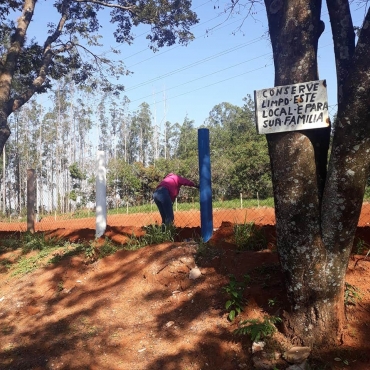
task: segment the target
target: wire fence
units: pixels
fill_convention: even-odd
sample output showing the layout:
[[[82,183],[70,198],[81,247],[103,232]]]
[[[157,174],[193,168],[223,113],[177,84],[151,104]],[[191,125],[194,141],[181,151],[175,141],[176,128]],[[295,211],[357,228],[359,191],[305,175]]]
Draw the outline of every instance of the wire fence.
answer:
[[[39,231],[53,230],[61,228],[76,229],[96,229],[96,216],[95,210],[98,196],[100,205],[106,203],[107,207],[107,226],[133,226],[138,227],[161,223],[161,218],[155,203],[150,198],[150,192],[146,198],[141,196],[124,201],[118,197],[106,196],[105,191],[103,197],[98,195],[98,184],[91,186],[88,202],[78,202],[78,198],[73,199],[67,192],[59,192],[57,186],[51,188],[47,191],[43,191],[43,187],[38,186],[37,177],[34,170],[27,170],[27,182],[26,191],[22,192],[22,199],[17,199],[18,203],[24,206],[16,212],[6,212],[6,206],[0,214],[0,231],[23,231],[30,230],[30,217],[33,225],[32,230]],[[230,200],[218,199],[213,195],[212,206],[213,228],[218,229],[224,221],[234,224],[253,223],[259,225],[275,225],[274,198],[260,199],[258,193],[252,198],[240,193],[239,198]],[[199,198],[199,190],[192,188],[182,187],[174,204],[175,226],[181,228],[201,226],[201,220]],[[368,201],[370,194],[367,187],[358,226],[370,226],[370,205]],[[104,180],[103,188],[107,187]]]
[[[273,202],[273,198],[263,199],[245,199],[241,193],[239,199],[223,201],[221,200],[214,200],[212,204],[213,214],[213,228],[219,228],[222,222],[240,223],[249,222],[253,222],[259,224],[274,224],[275,220]],[[70,212],[52,211],[48,211],[39,207],[35,207],[35,231],[43,231],[61,228],[86,228],[95,229],[96,223],[95,207],[80,208]],[[147,202],[139,201],[119,207],[112,202],[107,202],[108,206],[107,219],[107,225],[112,226],[146,226],[152,224],[161,224],[161,218],[158,209],[153,201]],[[173,205],[176,227],[200,227],[200,212],[199,195],[198,190],[192,190],[189,197],[189,189],[182,188],[178,197]],[[23,231],[27,230],[27,213],[25,209],[22,214],[13,213],[9,215],[4,214],[0,215],[0,230],[6,230],[10,231],[17,230]],[[94,200],[90,203],[94,204]]]
[[[245,199],[240,193],[240,198],[226,201],[218,200],[213,200],[212,205],[213,225],[214,229],[219,228],[223,222],[228,222],[233,224],[254,223],[258,225],[275,225],[275,217],[273,198],[263,199]],[[84,208],[69,212],[48,211],[41,209],[35,210],[35,231],[44,231],[62,228],[71,229],[96,229],[96,216],[94,207]],[[107,225],[112,227],[123,226],[133,226],[138,227],[161,223],[161,218],[155,203],[151,201],[146,203],[128,204],[124,207],[108,207]],[[174,204],[175,226],[181,228],[192,228],[201,226],[199,197],[184,196],[181,190],[179,196]],[[19,215],[15,214],[7,215],[2,214],[0,218],[0,231],[27,231],[27,215]],[[370,203],[366,201],[363,205],[358,225],[359,227],[370,226]]]

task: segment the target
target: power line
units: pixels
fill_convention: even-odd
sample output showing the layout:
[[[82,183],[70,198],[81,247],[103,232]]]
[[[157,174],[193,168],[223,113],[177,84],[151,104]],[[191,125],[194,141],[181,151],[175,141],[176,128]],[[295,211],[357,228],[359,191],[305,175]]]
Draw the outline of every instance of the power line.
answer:
[[[163,75],[161,75],[146,81],[138,84],[131,87],[126,90],[128,92],[153,82],[164,78],[183,71],[185,70],[206,62],[237,50],[262,40],[265,37],[261,36],[260,37],[238,45],[228,49],[222,51],[216,54],[207,57],[187,65],[169,72]]]
[[[146,48],[139,51],[131,55],[124,58],[122,59],[125,60],[126,60],[132,57],[148,50],[147,46]],[[219,15],[215,17],[201,23],[199,23],[193,26],[192,28],[195,28],[199,26],[209,22],[219,17],[220,15],[219,13]],[[144,35],[148,35],[150,33],[146,31],[134,37],[133,40],[137,39],[142,36]],[[210,2],[212,2],[212,0],[209,0],[194,8],[194,10],[195,10]]]
[[[225,68],[216,71],[189,81],[183,83],[169,88],[166,88],[166,91],[168,91],[185,85],[202,79],[213,75],[224,71],[238,66],[245,63],[249,62],[268,55],[272,55],[271,51],[270,53],[263,54],[254,58],[249,59],[244,61]],[[149,97],[153,95],[147,95],[147,96],[136,99],[130,102],[132,103]]]
[[[176,45],[168,49],[153,55],[152,56],[140,61],[127,67],[129,69],[135,66],[140,64],[157,57],[169,52],[177,48],[181,47],[181,45]],[[218,27],[215,28],[215,32],[234,23],[238,22],[242,19],[240,18],[237,19],[232,22],[228,23],[225,24],[225,25]],[[146,48],[124,59],[124,60],[131,57],[131,56],[136,55],[143,52],[148,50],[147,46]],[[204,36],[208,36],[208,32],[206,32],[200,36],[195,39],[198,39]],[[212,20],[219,17],[218,15],[217,17],[210,19]],[[207,22],[203,22],[203,24],[205,23]]]
[[[224,71],[238,66],[245,63],[273,54],[270,52],[258,56],[230,66],[224,68],[208,74],[201,76],[197,78],[169,88],[165,90],[171,90],[188,84],[202,79],[210,76]],[[148,97],[152,96],[152,94],[144,97],[139,98],[129,102],[133,103],[139,101]],[[319,49],[325,48],[326,47],[332,45],[332,43],[330,43],[320,47]],[[157,80],[161,79],[162,76],[159,76],[156,78],[152,80]],[[261,67],[254,70],[253,71],[259,70],[260,69],[265,67]],[[147,83],[143,83],[142,86],[146,85]],[[178,73],[173,71],[174,72],[170,74]],[[250,71],[246,72],[245,73],[250,73]],[[189,69],[190,67],[192,65],[189,65]],[[150,82],[152,81],[148,81],[148,84]],[[167,76],[165,75],[164,75],[165,78]],[[127,90],[128,91],[132,89]],[[156,95],[158,94],[157,92]]]
[[[272,65],[272,63],[270,63],[258,68],[251,70],[245,72],[228,78],[226,79],[221,80],[205,86],[200,87],[184,93],[168,98],[167,100],[170,100],[181,96],[186,95],[199,90],[225,82],[230,80],[256,71],[267,67]],[[158,103],[160,103],[164,101],[163,99],[162,101],[155,102]],[[152,105],[154,104],[150,104],[148,105]]]

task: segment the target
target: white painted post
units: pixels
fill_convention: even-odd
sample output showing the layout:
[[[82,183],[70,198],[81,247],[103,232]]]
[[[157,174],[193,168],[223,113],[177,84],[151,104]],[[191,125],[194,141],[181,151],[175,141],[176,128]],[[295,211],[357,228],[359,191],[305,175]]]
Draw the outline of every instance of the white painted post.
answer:
[[[97,239],[102,236],[105,232],[107,224],[107,217],[106,194],[106,179],[105,156],[105,151],[98,151],[97,160],[96,190],[96,233],[95,235]]]
[[[243,206],[243,196],[241,192],[240,194],[240,207],[242,210]]]

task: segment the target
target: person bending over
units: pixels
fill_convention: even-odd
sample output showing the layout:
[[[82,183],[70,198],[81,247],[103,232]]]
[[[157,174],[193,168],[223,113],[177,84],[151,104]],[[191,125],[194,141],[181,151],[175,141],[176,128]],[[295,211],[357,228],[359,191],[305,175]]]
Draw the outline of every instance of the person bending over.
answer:
[[[162,220],[162,224],[168,225],[172,224],[174,220],[173,205],[174,202],[179,193],[181,186],[186,186],[198,188],[198,186],[194,182],[190,180],[173,173],[169,173],[159,184],[155,190],[153,194],[153,199],[157,206],[161,216]]]

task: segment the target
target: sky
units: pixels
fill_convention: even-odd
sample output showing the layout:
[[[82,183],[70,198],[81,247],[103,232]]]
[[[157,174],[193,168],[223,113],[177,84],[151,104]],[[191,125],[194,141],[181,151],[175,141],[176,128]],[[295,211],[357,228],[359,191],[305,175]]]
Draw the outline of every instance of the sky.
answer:
[[[125,92],[130,101],[129,110],[134,113],[142,102],[148,102],[156,124],[161,126],[166,121],[182,123],[186,116],[194,122],[195,127],[202,125],[215,105],[226,102],[240,106],[243,106],[243,98],[250,94],[253,99],[254,90],[274,87],[274,72],[271,45],[269,40],[265,10],[263,4],[256,4],[252,14],[246,20],[242,14],[230,17],[223,11],[227,0],[193,0],[192,8],[198,15],[199,23],[191,28],[196,39],[186,46],[165,47],[154,53],[149,49],[146,34],[147,28],[139,27],[133,30],[136,36],[132,45],[119,45],[119,57],[133,73],[120,81],[125,85]],[[325,30],[319,40],[318,60],[319,64],[319,78],[327,80],[328,92],[329,116],[336,112],[336,85],[335,66],[330,25],[327,9],[323,8],[322,19],[325,23]],[[102,30],[104,47],[108,50],[109,45],[115,45],[111,27],[105,24]],[[36,8],[36,17],[31,29],[35,35],[44,28],[40,25],[46,21],[45,12],[40,13]],[[360,27],[365,9],[352,3],[353,24]],[[50,2],[38,2],[36,6],[50,6]]]

